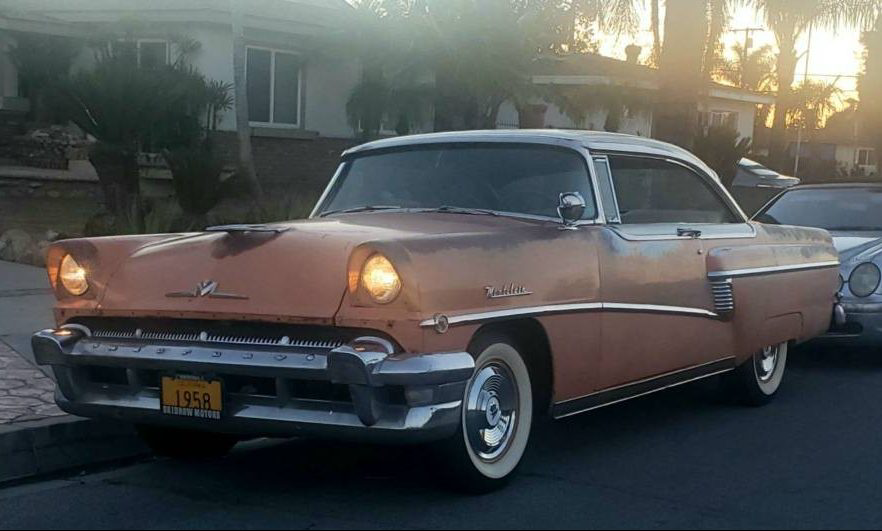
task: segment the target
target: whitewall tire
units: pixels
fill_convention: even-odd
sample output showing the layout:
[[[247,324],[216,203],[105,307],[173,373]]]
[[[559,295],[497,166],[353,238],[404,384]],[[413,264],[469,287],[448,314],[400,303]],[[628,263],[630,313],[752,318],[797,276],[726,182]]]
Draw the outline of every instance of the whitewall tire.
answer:
[[[766,347],[757,352],[731,375],[730,381],[734,390],[742,401],[749,405],[756,406],[765,405],[773,399],[781,388],[786,370],[789,346],[787,342]]]
[[[455,437],[441,445],[442,460],[438,463],[443,476],[457,489],[475,493],[489,492],[504,486],[517,470],[528,446],[533,422],[533,393],[530,373],[522,356],[512,342],[504,336],[491,335],[478,339],[473,347],[476,358],[476,371],[466,387],[459,429]]]

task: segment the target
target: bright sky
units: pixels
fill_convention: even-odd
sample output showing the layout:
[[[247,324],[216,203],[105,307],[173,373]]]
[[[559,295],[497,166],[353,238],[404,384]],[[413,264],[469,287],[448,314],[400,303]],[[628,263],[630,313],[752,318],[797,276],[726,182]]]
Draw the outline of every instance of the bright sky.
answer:
[[[838,76],[843,76],[837,85],[844,91],[843,99],[857,97],[855,76],[861,71],[861,56],[863,51],[858,30],[841,31],[837,34],[826,30],[815,30],[812,41],[809,68],[811,79],[833,81]],[[644,14],[640,33],[633,37],[624,36],[619,38],[601,36],[601,52],[606,55],[624,58],[624,48],[633,41],[644,47],[644,54],[648,54],[652,47],[652,38],[648,8]],[[733,31],[742,28],[758,28],[764,26],[762,19],[750,8],[739,8],[735,14],[730,26]],[[775,45],[774,36],[769,32],[755,32],[753,36],[755,48],[768,44]],[[727,49],[736,42],[744,42],[744,33],[728,33],[726,40]],[[797,83],[804,78],[805,62],[803,58],[797,70]],[[798,48],[803,53],[808,48],[808,38],[804,37]]]

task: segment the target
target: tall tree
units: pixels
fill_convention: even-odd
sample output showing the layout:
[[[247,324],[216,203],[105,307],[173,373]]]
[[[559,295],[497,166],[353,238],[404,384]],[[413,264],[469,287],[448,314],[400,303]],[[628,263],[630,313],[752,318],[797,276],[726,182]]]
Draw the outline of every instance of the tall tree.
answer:
[[[687,0],[666,0],[665,37],[660,62],[661,89],[653,126],[653,137],[677,144],[686,148],[692,148],[699,125],[699,105],[703,85],[702,68],[703,58],[708,31],[708,19],[705,1]]]
[[[858,24],[864,15],[869,5],[879,0],[750,0],[762,15],[768,28],[774,33],[778,49],[776,65],[776,74],[778,85],[774,122],[770,143],[770,153],[773,161],[779,166],[783,166],[787,157],[786,144],[787,118],[795,103],[793,89],[799,57],[797,47],[800,40],[812,27],[822,27],[837,29]]]
[[[875,139],[875,147],[877,165],[882,171],[882,103],[879,96],[882,92],[882,15],[878,16],[873,29],[864,33],[863,42],[865,48],[864,57],[864,67],[859,82],[860,102],[859,107],[860,113],[864,118],[863,127],[870,137]]]
[[[660,0],[650,0],[651,27],[653,35],[653,46],[651,58],[651,63],[656,66],[659,66],[662,49],[661,26],[660,10],[661,10]]]
[[[261,185],[258,178],[254,161],[249,114],[249,103],[246,77],[247,61],[247,52],[244,28],[244,14],[242,6],[242,0],[230,0],[230,5],[233,39],[233,65],[235,104],[238,144],[238,166],[240,175],[245,179],[255,200],[261,203],[263,194]]]

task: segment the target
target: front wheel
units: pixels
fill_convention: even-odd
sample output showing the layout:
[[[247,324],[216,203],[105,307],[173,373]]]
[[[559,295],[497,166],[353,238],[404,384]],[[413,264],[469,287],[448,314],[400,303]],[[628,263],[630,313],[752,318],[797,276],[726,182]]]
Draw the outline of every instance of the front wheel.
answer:
[[[479,339],[474,349],[477,353],[475,374],[468,383],[465,393],[459,430],[455,437],[439,445],[439,471],[451,487],[471,493],[485,493],[500,489],[514,475],[526,451],[533,422],[533,395],[530,374],[522,356],[510,340],[502,336]]]
[[[766,347],[754,354],[750,360],[738,368],[729,378],[730,386],[738,398],[747,405],[756,406],[761,406],[770,402],[778,392],[782,384],[786,368],[788,352],[788,342]]]

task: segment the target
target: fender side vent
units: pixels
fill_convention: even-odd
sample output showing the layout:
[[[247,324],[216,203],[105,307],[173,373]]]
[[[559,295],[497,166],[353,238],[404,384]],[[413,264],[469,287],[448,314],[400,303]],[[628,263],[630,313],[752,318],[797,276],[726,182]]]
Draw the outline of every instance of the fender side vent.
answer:
[[[725,315],[733,313],[735,309],[735,302],[733,284],[732,279],[719,280],[711,281],[711,286],[713,294],[715,311],[721,315]]]

